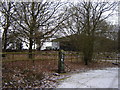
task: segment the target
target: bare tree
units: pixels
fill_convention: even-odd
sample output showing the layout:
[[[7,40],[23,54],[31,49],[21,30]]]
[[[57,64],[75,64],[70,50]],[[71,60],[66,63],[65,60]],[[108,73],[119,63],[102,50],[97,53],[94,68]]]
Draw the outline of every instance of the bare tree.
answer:
[[[15,14],[12,16],[11,16],[16,22],[16,32],[19,33],[20,37],[24,38],[24,42],[28,43],[29,45],[29,58],[32,58],[32,54],[33,44],[35,43],[40,47],[42,41],[44,41],[49,38],[53,36],[57,31],[59,27],[60,24],[65,20],[66,20],[67,17],[63,14],[60,16],[59,15],[59,11],[58,13],[59,8],[63,5],[59,2],[46,2],[40,1],[42,2],[28,2],[16,3],[16,5],[14,5]],[[64,15],[64,18],[61,17],[63,17]]]
[[[11,2],[5,2],[7,3],[3,2],[0,2],[0,10],[1,14],[0,19],[0,24],[3,30],[2,41],[3,41],[2,45],[3,43],[3,51],[6,51],[7,47],[8,45],[9,47],[9,39],[8,41],[9,38],[8,37],[10,33],[12,28],[12,23],[13,25],[12,21],[13,22],[12,18],[10,16],[15,12],[11,9],[13,9],[13,3]]]
[[[79,50],[79,46],[81,45],[81,42],[79,40],[79,36],[81,33],[84,37],[81,39],[84,41],[82,45],[84,45],[83,48],[83,53],[84,57],[85,65],[88,65],[88,61],[89,63],[92,59],[93,54],[94,46],[95,37],[100,30],[100,28],[99,27],[102,22],[110,16],[112,15],[112,13],[114,10],[116,6],[116,2],[93,2],[89,0],[90,1],[85,2],[85,1],[80,2],[75,5],[72,4],[72,5],[68,11],[69,14],[70,12],[72,16],[65,22],[64,23],[64,28],[62,28],[62,30],[64,29],[68,35],[69,32],[69,36],[70,35],[74,34],[74,41],[77,43],[74,43],[78,46],[76,46]],[[103,31],[106,29],[101,28],[101,31]],[[104,26],[105,25],[101,26],[104,27]],[[107,13],[109,14],[106,14]]]

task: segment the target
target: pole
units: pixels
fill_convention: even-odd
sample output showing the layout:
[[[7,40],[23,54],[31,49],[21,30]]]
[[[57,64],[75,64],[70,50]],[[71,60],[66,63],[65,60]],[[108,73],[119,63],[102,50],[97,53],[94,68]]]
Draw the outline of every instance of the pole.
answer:
[[[64,65],[64,50],[59,50],[59,54],[58,67],[58,73],[64,73],[65,72]]]

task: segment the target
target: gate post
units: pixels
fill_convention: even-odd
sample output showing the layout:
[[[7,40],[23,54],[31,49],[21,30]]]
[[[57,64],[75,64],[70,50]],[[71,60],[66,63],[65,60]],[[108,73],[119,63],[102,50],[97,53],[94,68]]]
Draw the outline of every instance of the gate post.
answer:
[[[65,72],[64,65],[64,54],[65,56],[64,50],[59,50],[59,54],[58,67],[58,73],[64,73]]]

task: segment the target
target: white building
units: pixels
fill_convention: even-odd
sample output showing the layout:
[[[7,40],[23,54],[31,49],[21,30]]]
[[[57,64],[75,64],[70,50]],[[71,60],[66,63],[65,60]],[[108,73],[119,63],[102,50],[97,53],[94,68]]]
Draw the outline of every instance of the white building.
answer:
[[[44,42],[41,48],[41,50],[46,50],[44,49],[53,50],[58,50],[60,47],[59,42]]]

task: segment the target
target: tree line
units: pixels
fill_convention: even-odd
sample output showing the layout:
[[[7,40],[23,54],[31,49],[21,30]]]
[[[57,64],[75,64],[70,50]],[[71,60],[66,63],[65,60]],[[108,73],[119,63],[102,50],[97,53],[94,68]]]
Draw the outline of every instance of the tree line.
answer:
[[[3,30],[2,39],[2,48],[5,53],[8,48],[14,48],[21,49],[24,42],[29,49],[29,58],[32,58],[32,54],[34,46],[36,46],[39,51],[41,47],[43,42],[50,38],[54,37],[55,36],[59,37],[73,35],[75,36],[67,39],[73,39],[74,43],[73,43],[79,51],[79,47],[81,43],[79,39],[79,35],[84,35],[85,37],[81,39],[84,41],[82,53],[83,52],[84,55],[84,61],[87,66],[88,62],[92,60],[92,58],[94,50],[94,45],[95,37],[99,35],[100,36],[108,37],[112,39],[115,37],[116,33],[107,33],[110,32],[115,32],[113,31],[115,30],[111,29],[111,25],[105,20],[112,15],[117,5],[117,2],[92,2],[91,0],[87,1],[83,1],[75,3],[68,2],[54,1],[45,1],[43,0],[39,2],[0,2],[0,26],[1,26]],[[107,14],[104,13],[108,12],[107,13]],[[110,36],[112,35],[113,37]]]

